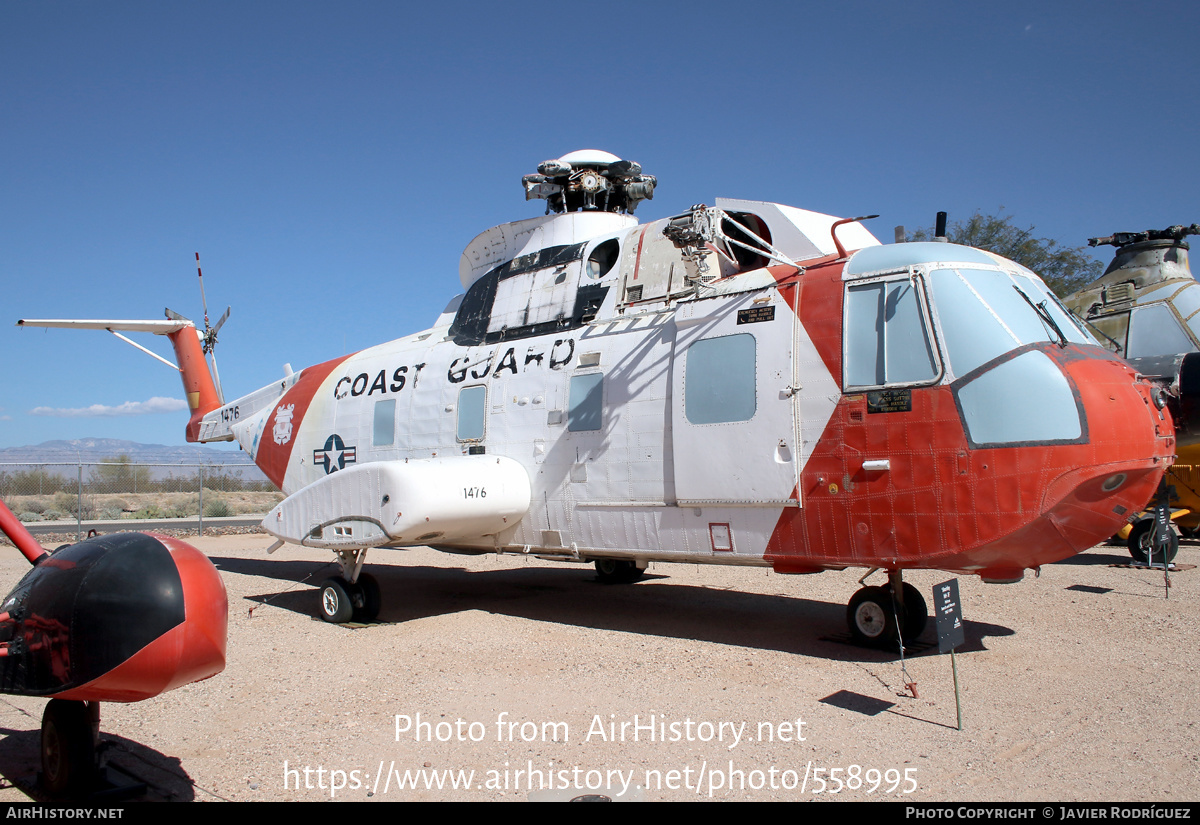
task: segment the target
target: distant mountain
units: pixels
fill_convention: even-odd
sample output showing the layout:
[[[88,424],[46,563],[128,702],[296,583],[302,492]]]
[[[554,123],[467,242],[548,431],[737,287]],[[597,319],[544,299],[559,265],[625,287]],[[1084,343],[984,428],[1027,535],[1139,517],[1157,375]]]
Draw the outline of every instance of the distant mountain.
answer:
[[[48,441],[41,444],[18,447],[0,448],[0,462],[24,463],[95,462],[126,455],[135,463],[182,464],[252,464],[250,457],[240,449],[219,449],[197,444],[174,446],[152,444],[148,445],[125,440],[105,438],[80,438],[82,439]]]

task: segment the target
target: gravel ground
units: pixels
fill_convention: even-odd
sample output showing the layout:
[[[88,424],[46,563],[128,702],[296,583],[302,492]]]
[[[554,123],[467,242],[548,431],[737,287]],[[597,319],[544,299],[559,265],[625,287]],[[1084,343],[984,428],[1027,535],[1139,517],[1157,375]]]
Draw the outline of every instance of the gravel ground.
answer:
[[[618,800],[824,799],[840,780],[839,798],[941,801],[1183,801],[1200,799],[1198,675],[1200,544],[1184,541],[1166,600],[1162,572],[1129,569],[1123,548],[1099,547],[1008,587],[959,578],[968,640],[957,656],[964,730],[957,730],[951,658],[937,654],[932,620],[922,639],[932,648],[906,659],[920,698],[909,695],[897,656],[845,644],[845,606],[863,570],[785,577],[762,570],[654,564],[641,584],[607,586],[597,582],[591,568],[516,557],[459,557],[427,550],[373,551],[367,567],[380,581],[385,604],[377,625],[339,628],[314,619],[320,581],[336,572],[325,553],[288,546],[268,558],[269,536],[242,534],[193,539],[220,569],[230,596],[229,665],[220,675],[140,704],[102,706],[102,732],[111,762],[149,782],[148,800],[532,800],[569,798],[605,780]],[[28,800],[35,793],[41,700],[4,695],[1,699],[0,801]],[[11,551],[0,559],[0,580],[15,583],[26,567]],[[905,577],[927,595],[947,574],[915,570]],[[446,772],[474,771],[469,788],[451,788]],[[422,787],[399,789],[407,771]]]

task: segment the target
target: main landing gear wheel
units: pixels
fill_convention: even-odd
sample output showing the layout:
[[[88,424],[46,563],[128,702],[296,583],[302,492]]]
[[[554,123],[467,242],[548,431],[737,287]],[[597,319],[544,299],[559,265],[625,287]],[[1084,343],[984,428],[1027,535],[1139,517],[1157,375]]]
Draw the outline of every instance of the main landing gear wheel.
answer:
[[[348,584],[341,576],[326,579],[322,586],[320,602],[321,616],[325,621],[336,624],[342,624],[351,620],[354,614],[354,608]]]
[[[96,752],[87,705],[80,701],[51,699],[44,710],[41,731],[42,786],[52,795],[80,795],[92,789],[97,779]]]
[[[847,620],[852,637],[861,644],[882,647],[889,647],[896,642],[897,634],[896,615],[890,588],[883,586],[862,587],[852,598],[847,609]],[[927,605],[920,592],[912,584],[904,583],[902,587],[903,599],[903,637],[907,642],[915,641],[924,630],[928,621]]]
[[[896,638],[896,628],[890,593],[885,587],[869,586],[861,589],[855,593],[849,603],[847,611],[847,621],[852,635],[858,643],[882,647],[889,645]]]
[[[1154,521],[1149,517],[1136,523],[1129,536],[1127,544],[1131,556],[1137,563],[1163,564],[1162,554],[1157,545],[1151,548]],[[1172,525],[1166,553],[1166,561],[1169,563],[1173,561],[1178,551],[1179,543],[1179,536]]]
[[[627,560],[605,559],[597,559],[594,563],[597,575],[601,582],[608,584],[625,583],[630,583],[640,580],[644,574],[644,569],[638,567],[635,562]]]

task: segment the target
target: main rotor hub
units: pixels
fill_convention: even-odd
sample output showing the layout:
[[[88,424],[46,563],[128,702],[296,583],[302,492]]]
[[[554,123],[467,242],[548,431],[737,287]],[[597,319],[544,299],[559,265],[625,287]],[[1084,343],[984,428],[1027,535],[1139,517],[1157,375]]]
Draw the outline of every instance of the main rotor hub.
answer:
[[[597,150],[581,150],[539,164],[538,173],[523,176],[522,180],[527,200],[542,199],[547,200],[547,214],[582,211],[598,211],[633,214],[641,201],[652,199],[657,180],[654,176],[642,174],[640,163],[621,159],[609,153]]]

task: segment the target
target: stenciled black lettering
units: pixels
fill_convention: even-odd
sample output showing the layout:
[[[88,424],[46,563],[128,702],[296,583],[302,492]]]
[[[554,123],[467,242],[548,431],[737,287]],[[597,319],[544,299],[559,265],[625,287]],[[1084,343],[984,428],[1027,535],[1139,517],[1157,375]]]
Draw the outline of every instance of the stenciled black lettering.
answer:
[[[402,390],[405,383],[405,377],[404,373],[407,373],[408,367],[406,366],[400,366],[394,372],[392,378],[392,383],[389,390],[394,393]]]
[[[419,364],[415,365],[413,375],[413,387],[415,388],[418,382],[419,378],[420,372],[426,365],[424,362]]]
[[[536,361],[539,366],[543,363],[544,352],[536,352],[528,351],[525,357],[524,364],[526,367],[531,363]]]
[[[469,360],[464,358],[454,359],[447,373],[447,378],[450,383],[460,383],[464,381],[466,377],[469,364],[466,364],[459,370],[454,369],[460,362]],[[416,380],[416,376],[414,376],[414,385]]]
[[[482,373],[478,373],[475,369],[471,369],[471,376],[475,379],[481,379],[487,376],[490,371],[494,357],[495,351],[493,350],[488,357],[486,365]]]
[[[369,377],[366,373],[361,373],[354,378],[351,388],[351,394],[354,396],[360,396],[366,391]],[[361,389],[360,386],[360,379],[361,381]]]
[[[518,371],[515,355],[515,348],[510,347],[505,353],[497,364],[495,370],[495,374],[497,378],[502,370],[511,370],[512,374],[516,375]]]
[[[549,365],[551,369],[557,369],[569,363],[573,357],[575,346],[573,339],[557,339],[550,351]],[[556,357],[556,353],[563,344],[567,345],[567,351],[566,356],[561,358]]]
[[[381,369],[372,384],[367,394],[369,396],[378,391],[386,394],[387,390],[386,385],[386,370]]]
[[[350,384],[351,379],[347,377],[344,377],[339,380],[335,386],[334,397],[339,400],[345,398],[349,391],[342,389],[342,383]]]

